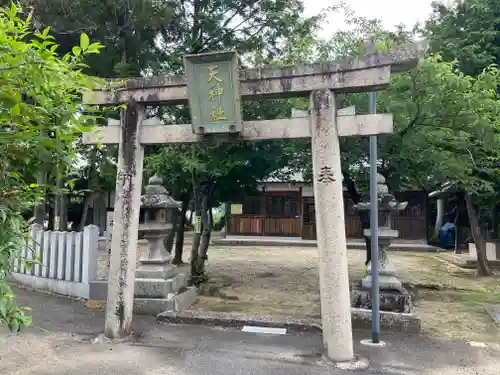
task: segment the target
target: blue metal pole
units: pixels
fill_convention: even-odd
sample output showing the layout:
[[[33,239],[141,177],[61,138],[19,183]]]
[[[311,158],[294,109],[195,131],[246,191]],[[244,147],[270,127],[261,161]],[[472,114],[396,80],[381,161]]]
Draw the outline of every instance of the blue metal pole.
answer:
[[[371,295],[372,309],[372,343],[380,343],[380,308],[379,285],[379,251],[378,228],[378,208],[377,185],[377,136],[374,135],[370,137],[370,219],[371,241],[371,265],[372,291]],[[370,113],[376,114],[376,92],[369,92],[369,105]]]

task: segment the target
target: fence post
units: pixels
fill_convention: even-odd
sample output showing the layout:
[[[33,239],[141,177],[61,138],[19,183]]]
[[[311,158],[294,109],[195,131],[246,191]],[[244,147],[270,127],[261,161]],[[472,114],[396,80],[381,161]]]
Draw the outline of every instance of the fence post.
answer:
[[[42,240],[43,245],[42,260],[41,269],[42,277],[47,278],[49,277],[50,257],[50,252],[52,237],[52,231],[43,231],[43,242]]]
[[[83,233],[83,245],[82,268],[82,283],[89,283],[96,279],[97,269],[97,254],[98,250],[99,228],[94,225],[90,225],[85,227]]]
[[[19,273],[24,274],[27,272],[26,262],[27,260],[27,254],[29,253],[29,249],[30,245],[28,240],[28,243],[24,246],[22,248],[19,255]],[[31,233],[30,235],[30,240],[31,238]]]
[[[73,281],[77,282],[81,282],[82,278],[82,273],[83,241],[83,232],[77,232],[75,235],[75,241],[74,264],[74,274]]]
[[[41,276],[42,263],[43,241],[43,226],[39,224],[34,224],[32,225],[33,243],[33,250],[35,262],[34,266],[34,276]]]
[[[33,275],[35,274],[35,267],[37,248],[36,241],[36,237],[37,229],[42,226],[35,224],[31,226],[31,230],[29,236],[28,242],[26,246],[26,258],[25,260],[26,264],[25,269],[26,267],[26,274]]]
[[[66,248],[66,244],[67,232],[58,232],[58,238],[59,236],[58,245],[57,270],[57,279],[62,280],[66,279],[65,278],[65,268]]]
[[[75,232],[66,232],[66,247],[65,256],[66,254],[65,263],[65,281],[74,281],[75,246]]]
[[[55,231],[50,233],[50,251],[49,266],[48,264],[49,270],[49,278],[54,279],[58,278],[57,277],[57,270],[58,248],[58,244],[59,232]]]

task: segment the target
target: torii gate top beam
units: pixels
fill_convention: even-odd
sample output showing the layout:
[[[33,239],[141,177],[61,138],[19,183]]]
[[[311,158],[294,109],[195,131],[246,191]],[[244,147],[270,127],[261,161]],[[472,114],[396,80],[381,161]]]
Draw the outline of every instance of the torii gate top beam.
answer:
[[[276,97],[282,98],[308,95],[312,90],[328,88],[340,92],[354,92],[379,90],[385,88],[390,82],[390,73],[410,70],[416,65],[426,46],[420,44],[410,44],[386,52],[367,55],[363,58],[349,57],[328,62],[291,66],[239,70],[240,91],[243,100],[248,100],[265,97],[269,98]],[[188,98],[186,80],[184,76],[174,76],[163,75],[151,77],[122,80],[109,80],[105,86],[84,96],[84,102],[91,104],[105,104],[122,103],[132,99],[142,104],[168,102],[175,103],[186,102]]]

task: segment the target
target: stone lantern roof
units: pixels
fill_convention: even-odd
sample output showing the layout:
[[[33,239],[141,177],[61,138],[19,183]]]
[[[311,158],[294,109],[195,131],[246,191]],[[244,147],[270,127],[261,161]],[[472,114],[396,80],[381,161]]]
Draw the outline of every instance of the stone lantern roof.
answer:
[[[386,183],[385,177],[380,174],[377,174],[377,194],[379,211],[386,212],[396,211],[400,211],[404,210],[407,206],[409,202],[400,202],[395,198],[393,194],[389,193],[388,187]],[[369,198],[353,206],[356,210],[361,211],[370,211],[370,203]]]
[[[171,197],[166,189],[163,185],[163,181],[161,177],[156,174],[149,179],[148,184],[145,189],[145,194],[141,196],[141,207],[145,208],[160,209],[162,208],[167,209],[179,209],[181,206],[181,202],[177,201]]]

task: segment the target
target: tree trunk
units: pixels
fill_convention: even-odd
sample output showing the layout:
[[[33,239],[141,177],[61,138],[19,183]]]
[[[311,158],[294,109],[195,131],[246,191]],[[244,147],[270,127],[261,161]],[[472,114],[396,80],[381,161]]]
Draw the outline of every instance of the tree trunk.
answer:
[[[182,207],[177,226],[176,230],[177,230],[175,246],[175,254],[173,259],[172,264],[179,265],[183,263],[182,259],[184,242],[184,234],[186,222],[186,213],[189,206],[189,198],[182,201]]]
[[[176,210],[173,214],[172,223],[172,228],[168,236],[164,238],[164,244],[166,251],[170,254],[172,253],[175,236],[175,235],[177,231],[177,226],[179,221],[179,217],[180,213]]]
[[[443,226],[444,206],[444,199],[440,198],[436,201],[437,208],[436,211],[436,218],[435,222],[433,239],[435,240],[439,240],[439,232],[442,226]]]
[[[371,261],[371,237],[367,236],[364,235],[364,231],[365,229],[369,230],[370,228],[370,211],[362,211],[364,212],[359,211],[358,214],[361,223],[361,227],[363,232],[363,237],[365,241],[366,251],[366,256],[365,265],[368,265]]]
[[[91,204],[94,199],[94,194],[89,194],[91,195],[86,195],[85,199],[84,199],[82,215],[80,219],[79,227],[79,231],[83,231],[87,220],[88,212],[89,209]]]
[[[370,229],[370,211],[363,211],[365,212],[358,211],[358,215],[363,233],[363,237],[365,241],[366,251],[366,255],[365,266],[371,261],[371,238],[364,235],[364,229]],[[348,172],[343,171],[344,181],[351,199],[354,204],[358,204],[361,200],[361,196],[358,192],[355,183],[352,179],[348,177]]]
[[[60,223],[59,223],[61,232],[62,231],[67,231],[68,229],[68,197],[66,194],[62,194],[60,197],[59,211]]]
[[[195,226],[195,232],[193,237],[193,241],[191,251],[190,267],[191,271],[191,278],[190,283],[196,285],[197,272],[197,268],[198,250],[200,244],[201,238],[201,231]],[[200,189],[199,182],[194,180],[193,176],[193,196],[195,217],[201,216],[201,202]]]
[[[35,222],[34,223],[44,226],[44,222],[46,209],[46,200],[42,201],[44,202],[41,202],[35,206],[34,211]],[[37,184],[40,186],[45,186],[47,183],[47,173],[44,167],[42,165],[41,169],[42,168],[41,172],[38,174],[37,179]],[[46,196],[46,194],[43,195]]]
[[[85,193],[82,215],[80,221],[78,228],[79,228],[79,231],[83,231],[86,223],[89,208],[91,203],[94,199],[94,193]],[[97,148],[93,148],[89,156],[89,163],[90,167],[88,177],[88,188],[91,189],[93,180],[96,176],[97,152]]]
[[[53,194],[53,204],[54,226],[54,230],[59,231],[60,231],[60,196],[61,198],[60,191],[61,181],[59,177],[60,176],[56,176],[55,187],[55,191]]]
[[[210,204],[208,212],[208,216],[209,224],[213,231],[213,226],[214,222],[213,217],[212,207]]]
[[[55,201],[54,196],[51,192],[49,199],[47,200],[48,202],[48,231],[52,231],[56,230],[55,225]]]
[[[63,186],[63,182],[59,174],[56,178],[57,178],[56,185],[57,189],[54,201],[55,201],[55,214],[56,224],[57,230],[62,231],[67,231],[68,225],[67,199],[67,196],[64,191]]]
[[[227,233],[229,229],[229,225],[230,207],[230,203],[226,203],[225,206],[224,220],[224,224],[222,228],[221,227],[221,231],[223,231],[224,238],[227,238]],[[303,209],[302,207],[301,210]]]
[[[456,211],[455,220],[454,218],[455,230],[455,246],[454,253],[456,254],[460,254],[462,253],[459,242],[460,238],[460,233],[459,231],[461,226],[460,225],[459,221],[461,209],[460,208],[460,204],[457,204]]]
[[[496,204],[494,204],[492,208],[492,226],[491,231],[492,237],[494,241],[498,240],[499,236],[498,214],[498,208]]]
[[[473,200],[470,194],[465,193],[465,201],[469,219],[470,224],[472,236],[476,247],[477,259],[477,269],[478,275],[483,276],[492,276],[492,271],[488,263],[486,252],[486,244],[480,228],[477,212],[474,206]]]
[[[203,199],[202,208],[202,227],[203,227],[197,262],[197,279],[198,285],[206,281],[205,268],[205,263],[207,259],[207,254],[210,242],[211,234],[213,223],[211,212],[211,208],[208,203],[209,199],[208,195],[204,195]]]
[[[193,223],[193,216],[195,209],[193,206],[190,211],[188,222],[189,225],[192,225]]]

